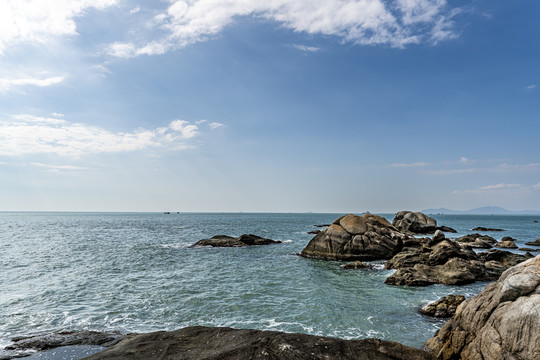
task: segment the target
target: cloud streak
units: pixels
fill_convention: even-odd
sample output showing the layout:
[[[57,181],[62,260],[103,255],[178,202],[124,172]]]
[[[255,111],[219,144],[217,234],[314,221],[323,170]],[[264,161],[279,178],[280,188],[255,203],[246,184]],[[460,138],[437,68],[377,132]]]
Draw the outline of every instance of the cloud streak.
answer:
[[[390,167],[399,168],[421,167],[425,167],[430,166],[430,164],[426,162],[415,162],[411,163],[397,163],[389,165]]]
[[[286,28],[303,34],[333,36],[344,42],[362,45],[387,45],[400,48],[413,43],[428,42],[435,43],[456,37],[452,18],[459,13],[459,9],[449,9],[446,0],[288,0],[194,0],[192,1],[174,1],[168,9],[155,16],[149,23],[165,32],[164,36],[142,44],[137,44],[130,42],[116,42],[109,45],[107,51],[110,55],[127,58],[143,55],[153,55],[162,54],[198,42],[205,41],[217,35],[226,27],[243,17],[254,17],[275,22]]]
[[[511,184],[499,183],[499,184],[483,186],[476,189],[460,190],[456,190],[451,193],[455,194],[472,194],[491,193],[512,190],[522,188],[522,184]]]
[[[40,87],[46,87],[58,84],[65,80],[65,76],[39,77],[24,76],[26,77],[14,78],[0,78],[0,92],[6,92],[10,90],[15,86],[23,86],[28,85]]]
[[[184,120],[174,120],[167,126],[149,130],[141,128],[130,132],[112,132],[96,126],[70,122],[63,119],[40,117],[24,114],[14,116],[9,121],[0,121],[0,156],[16,156],[28,154],[52,154],[75,158],[90,154],[111,153],[118,153],[161,148],[172,150],[181,150],[194,146],[188,141],[199,135],[199,127]]]

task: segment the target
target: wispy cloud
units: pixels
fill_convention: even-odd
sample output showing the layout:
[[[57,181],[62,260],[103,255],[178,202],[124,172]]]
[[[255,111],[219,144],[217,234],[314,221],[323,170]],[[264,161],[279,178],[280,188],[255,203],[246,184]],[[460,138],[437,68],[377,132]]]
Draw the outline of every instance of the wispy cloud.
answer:
[[[320,50],[320,48],[311,46],[301,45],[297,44],[293,44],[292,47],[299,50],[306,52],[316,52]]]
[[[140,8],[139,6],[138,6],[134,8],[129,11],[130,14],[134,14],[139,13],[141,9]]]
[[[162,54],[198,42],[207,40],[217,35],[227,26],[245,16],[254,16],[276,22],[284,27],[300,33],[333,36],[345,42],[363,45],[372,45],[381,44],[400,48],[412,43],[429,42],[434,43],[456,37],[452,20],[460,11],[456,8],[448,8],[446,0],[302,0],[289,1],[281,0],[254,0],[250,1],[238,0],[219,1],[213,0],[195,0],[191,1],[174,1],[167,10],[155,16],[149,23],[167,33],[163,36],[142,44],[127,42],[116,42],[109,45],[108,53],[114,56],[127,58],[136,56]]]
[[[472,164],[476,162],[475,160],[470,159],[466,157],[461,157],[458,162],[462,164]]]
[[[497,192],[515,189],[522,188],[522,184],[511,184],[499,183],[499,184],[483,186],[476,189],[458,190],[453,191],[453,194],[474,194],[492,192]]]
[[[519,172],[523,172],[540,171],[540,163],[513,164],[507,163],[503,163],[492,166],[480,167],[475,167],[452,169],[441,169],[431,170],[426,174],[433,175],[450,175],[454,174],[477,173],[504,173]]]
[[[42,168],[46,169],[49,172],[71,171],[77,171],[86,170],[89,168],[85,167],[70,165],[56,165],[41,163],[34,163],[36,162],[30,164]]]
[[[532,186],[534,190],[540,190],[540,182]]]
[[[0,155],[13,156],[28,154],[56,154],[61,156],[78,157],[90,154],[127,152],[143,150],[153,148],[165,148],[171,150],[180,150],[193,147],[189,140],[199,135],[199,126],[183,120],[174,120],[167,126],[149,130],[141,128],[130,132],[112,132],[97,126],[79,123],[73,123],[62,119],[41,117],[25,114],[13,116],[11,120],[0,121]]]
[[[213,122],[209,124],[209,126],[211,129],[215,129],[220,128],[225,126],[224,124],[217,122]]]
[[[58,84],[64,81],[66,77],[64,76],[40,77],[24,76],[26,77],[8,78],[0,78],[0,92],[6,92],[10,90],[16,86],[24,86],[26,85],[42,87],[46,87]]]
[[[536,84],[532,84],[527,86],[526,87],[527,90],[532,90],[536,88]]]
[[[389,165],[389,167],[400,168],[419,167],[425,167],[430,166],[430,163],[424,162],[415,162],[411,163],[396,163]]]
[[[70,1],[19,0],[15,1],[0,1],[0,55],[2,55],[6,48],[11,45],[23,42],[30,43],[46,43],[57,36],[76,35],[76,27],[75,18],[82,15],[87,8],[104,9],[117,3],[118,0],[84,0]]]

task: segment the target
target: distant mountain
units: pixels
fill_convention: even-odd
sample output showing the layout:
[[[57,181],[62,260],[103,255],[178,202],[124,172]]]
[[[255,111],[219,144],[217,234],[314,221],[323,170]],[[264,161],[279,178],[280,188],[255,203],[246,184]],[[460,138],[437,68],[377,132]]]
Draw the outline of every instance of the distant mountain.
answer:
[[[495,206],[486,206],[468,210],[455,210],[444,208],[432,209],[428,209],[422,210],[423,213],[430,214],[460,215],[460,214],[483,215],[540,215],[540,211],[536,210],[526,210],[514,211],[506,209],[501,207]]]

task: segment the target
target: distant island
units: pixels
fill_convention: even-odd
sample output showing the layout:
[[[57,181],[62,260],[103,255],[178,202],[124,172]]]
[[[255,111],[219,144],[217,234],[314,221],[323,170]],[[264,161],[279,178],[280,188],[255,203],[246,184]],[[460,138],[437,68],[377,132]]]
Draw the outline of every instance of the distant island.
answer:
[[[540,215],[540,210],[523,210],[515,211],[496,206],[485,206],[477,208],[468,210],[455,210],[444,208],[432,209],[428,209],[422,210],[423,213],[430,214],[458,215],[463,215],[467,214],[474,215]]]

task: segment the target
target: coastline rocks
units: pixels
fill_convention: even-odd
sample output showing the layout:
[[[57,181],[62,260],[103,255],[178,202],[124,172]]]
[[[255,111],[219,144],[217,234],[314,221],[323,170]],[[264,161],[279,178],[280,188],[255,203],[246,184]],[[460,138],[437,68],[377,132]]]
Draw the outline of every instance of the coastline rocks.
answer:
[[[458,243],[464,244],[472,248],[489,248],[494,247],[492,246],[498,242],[494,238],[487,235],[483,235],[476,233],[472,234],[469,234],[458,238],[454,241],[460,242]]]
[[[540,255],[513,267],[505,271],[497,282],[488,285],[482,293],[464,302],[457,310],[455,314],[435,335],[426,342],[425,347],[429,350],[439,359],[447,360],[452,359],[478,360],[483,359],[497,360],[510,359],[540,359],[540,300]]]
[[[369,269],[367,270],[375,269],[375,266],[372,264],[367,263],[359,261],[353,261],[355,262],[348,263],[340,266],[341,269]]]
[[[434,302],[429,304],[420,310],[420,313],[424,315],[441,318],[453,316],[457,308],[466,298],[462,295],[448,295]]]
[[[493,228],[481,227],[477,227],[471,230],[476,231],[488,231],[495,232],[506,231],[503,229]]]
[[[428,216],[420,212],[400,211],[396,215],[392,222],[395,227],[401,231],[414,233],[419,234],[425,234],[434,233],[437,229],[437,224],[435,219]]]
[[[260,237],[255,235],[249,234],[244,234],[237,238],[225,235],[217,235],[209,239],[203,239],[190,246],[191,247],[203,246],[222,247],[238,247],[258,245],[265,245],[281,243],[281,241],[277,241]]]
[[[274,331],[267,331],[225,328],[212,328],[197,326],[169,332],[156,332],[148,334],[128,336],[125,340],[107,350],[87,358],[87,360],[126,360],[173,359],[194,360],[211,359],[230,360],[257,359],[280,360],[327,359],[343,360],[347,359],[378,360],[426,360],[433,359],[432,355],[425,351],[413,348],[394,342],[375,339],[353,340],[346,340],[302,334],[293,334]]]
[[[302,251],[300,255],[305,257],[326,260],[342,260],[346,261],[363,260],[372,260],[389,259],[396,254],[402,249],[404,239],[408,237],[399,231],[385,219],[377,215],[367,214],[360,216],[349,214],[337,219],[328,227],[315,236]]]
[[[539,238],[534,241],[530,242],[526,242],[525,245],[534,246],[540,246],[540,238]]]
[[[28,337],[12,339],[13,344],[6,346],[5,350],[15,351],[15,353],[20,352],[23,356],[29,354],[24,352],[28,350],[43,351],[60,347],[79,345],[93,345],[105,347],[109,347],[114,345],[121,341],[124,337],[124,335],[113,333],[105,333],[90,331],[81,331],[79,332],[64,332]]]
[[[495,245],[496,247],[501,248],[517,249],[519,247],[511,240],[503,240],[505,241],[501,241]]]

